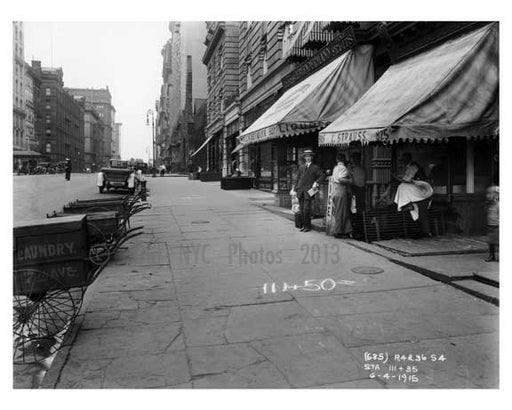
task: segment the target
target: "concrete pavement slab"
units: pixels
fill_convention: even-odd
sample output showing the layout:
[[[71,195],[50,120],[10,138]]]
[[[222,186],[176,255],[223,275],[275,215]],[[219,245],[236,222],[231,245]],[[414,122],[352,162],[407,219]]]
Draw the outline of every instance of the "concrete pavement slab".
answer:
[[[357,380],[338,383],[329,384],[310,387],[316,389],[383,389],[384,385],[379,382],[379,381],[375,379],[371,379],[365,378],[367,379],[361,379]]]
[[[235,369],[218,374],[206,376],[201,376],[194,378],[193,385],[194,388],[220,389],[249,389],[253,388],[262,389],[267,389],[290,388],[290,386],[283,376],[274,366],[267,362],[258,362],[244,367],[240,369]]]
[[[225,333],[226,340],[231,343],[244,342],[281,336],[286,336],[307,333],[317,333],[324,330],[318,321],[312,317],[301,307],[294,301],[277,303],[250,306],[243,306],[233,307],[227,321]]]
[[[442,285],[396,290],[367,292],[320,297],[303,297],[299,294],[295,295],[300,304],[314,316],[330,316],[391,311],[424,310],[440,313],[452,310],[464,311],[479,315],[484,314],[498,314],[498,308],[488,303],[467,295],[448,286]]]
[[[303,388],[365,378],[362,367],[354,359],[349,351],[341,345],[339,341],[332,336],[324,333],[314,333],[282,337],[251,342],[252,346],[278,368],[292,387]]]
[[[213,317],[204,319],[184,320],[183,325],[186,343],[187,347],[191,347],[228,344],[225,335],[226,326],[228,318],[228,314],[227,316]]]
[[[191,374],[195,379],[196,377],[223,373],[241,369],[250,365],[266,361],[266,359],[249,345],[245,344],[232,344],[228,345],[211,346],[195,347],[191,347],[187,349],[191,368]]]
[[[89,311],[85,316],[84,322],[81,327],[83,330],[98,329],[109,327],[126,327],[138,325],[159,324],[163,325],[169,322],[176,322],[180,321],[179,306],[177,302],[169,302],[164,305],[156,303],[144,308],[139,308],[136,310],[113,310]]]
[[[144,325],[144,326],[134,323],[128,327],[113,327],[83,331],[79,333],[71,350],[71,355],[75,358],[85,360],[92,358],[96,359],[125,357],[140,354],[162,354],[170,351],[184,349],[181,324],[172,322],[174,323],[167,323],[164,327],[160,324]]]

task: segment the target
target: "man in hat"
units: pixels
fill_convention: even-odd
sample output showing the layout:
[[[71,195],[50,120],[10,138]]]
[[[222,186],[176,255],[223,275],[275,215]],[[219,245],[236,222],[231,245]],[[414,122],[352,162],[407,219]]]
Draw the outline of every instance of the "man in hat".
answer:
[[[312,200],[315,194],[310,195],[309,191],[313,188],[318,188],[320,182],[324,180],[325,175],[318,166],[312,163],[314,152],[310,149],[306,149],[303,154],[303,156],[305,163],[299,166],[297,174],[296,182],[292,187],[291,194],[296,193],[299,203],[302,216],[303,225],[300,230],[303,232],[307,232],[311,230],[311,206]]]
[[[68,158],[66,158],[65,175],[65,179],[68,181],[70,181],[71,169],[71,160]]]

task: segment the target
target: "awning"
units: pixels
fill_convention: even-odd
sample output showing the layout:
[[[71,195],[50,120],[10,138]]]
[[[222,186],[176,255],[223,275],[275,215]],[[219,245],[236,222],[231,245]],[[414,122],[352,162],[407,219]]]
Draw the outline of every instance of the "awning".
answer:
[[[338,58],[287,91],[260,117],[246,130],[239,136],[239,142],[243,145],[247,145],[277,138],[299,135],[322,129],[353,104],[373,84],[374,78],[373,73],[372,46],[364,45],[348,51]]]
[[[38,157],[42,155],[42,154],[39,153],[34,151],[28,150],[25,150],[21,151],[13,151],[13,156],[18,157]]]
[[[243,144],[238,144],[235,148],[231,153],[232,154],[239,152],[244,146]]]
[[[212,134],[211,136],[207,138],[204,142],[191,156],[192,157],[193,157],[201,151],[208,143],[214,136],[216,134]]]
[[[364,143],[372,141],[381,141],[391,143],[398,141],[429,141],[443,139],[453,136],[480,137],[497,135],[499,131],[499,109],[498,105],[499,83],[499,73],[498,26],[494,23],[442,45],[432,50],[390,67],[376,83],[350,108],[319,134],[319,145],[341,145],[356,141]]]

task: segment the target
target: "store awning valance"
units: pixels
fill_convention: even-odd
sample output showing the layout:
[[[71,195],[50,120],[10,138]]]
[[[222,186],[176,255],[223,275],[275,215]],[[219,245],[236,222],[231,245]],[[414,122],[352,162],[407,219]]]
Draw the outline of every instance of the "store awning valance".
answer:
[[[235,148],[231,153],[232,154],[239,152],[244,146],[243,144],[238,144]]]
[[[247,129],[239,136],[239,141],[243,146],[276,138],[293,136],[312,132],[323,128],[353,104],[373,84],[374,78],[373,73],[372,46],[364,45],[348,51],[338,58],[287,91],[260,117]]]
[[[203,143],[191,156],[192,157],[193,157],[201,151],[208,143],[214,136],[216,134],[212,134],[211,136],[206,139]]]
[[[319,145],[341,145],[356,141],[367,143],[373,141],[381,141],[391,143],[398,141],[428,141],[444,139],[453,136],[477,137],[498,135],[499,129],[499,109],[498,105],[499,83],[499,74],[498,25],[494,23],[446,43],[432,50],[390,67],[376,83],[350,108],[319,134]]]

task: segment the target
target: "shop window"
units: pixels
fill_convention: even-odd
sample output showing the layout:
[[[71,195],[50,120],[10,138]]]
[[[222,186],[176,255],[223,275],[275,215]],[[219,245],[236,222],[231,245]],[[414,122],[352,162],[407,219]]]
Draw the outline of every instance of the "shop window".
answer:
[[[51,90],[50,88],[46,88],[45,90],[45,94],[46,96],[50,96],[51,94]]]
[[[493,171],[495,158],[494,153],[495,149],[494,148],[496,144],[494,141],[476,141],[474,144],[474,181],[475,193],[481,193],[486,191],[487,187],[493,185]]]
[[[51,144],[49,143],[47,143],[45,149],[46,153],[51,153]]]

